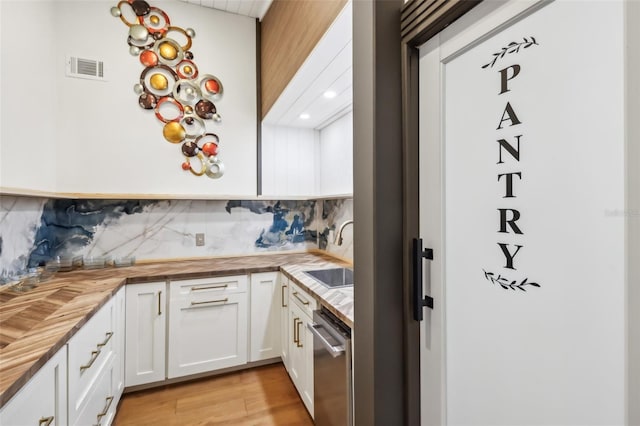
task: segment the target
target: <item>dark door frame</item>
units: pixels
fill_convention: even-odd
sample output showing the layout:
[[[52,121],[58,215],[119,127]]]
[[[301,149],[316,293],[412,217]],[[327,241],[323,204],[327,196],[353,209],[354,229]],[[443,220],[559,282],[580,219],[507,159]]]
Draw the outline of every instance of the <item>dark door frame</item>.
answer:
[[[354,397],[355,421],[357,426],[420,425],[420,368],[419,323],[412,319],[410,251],[412,238],[418,235],[418,80],[418,47],[476,5],[480,0],[412,0],[405,4],[402,0],[358,0],[353,2],[354,175],[354,268],[357,284],[354,289],[355,308],[354,315]]]
[[[478,4],[482,0],[411,0],[404,5],[401,15],[402,126],[403,179],[403,289],[404,309],[403,313],[404,335],[404,367],[406,424],[420,425],[420,323],[413,318],[413,308],[414,304],[412,286],[412,239],[420,237],[419,222],[419,124],[420,117],[419,104],[419,47]]]

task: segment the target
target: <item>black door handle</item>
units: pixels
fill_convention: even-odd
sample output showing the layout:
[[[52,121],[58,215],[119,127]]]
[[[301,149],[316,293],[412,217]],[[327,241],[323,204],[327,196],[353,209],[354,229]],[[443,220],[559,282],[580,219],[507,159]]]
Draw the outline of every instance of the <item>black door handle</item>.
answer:
[[[428,307],[433,309],[434,305],[434,299],[430,296],[423,296],[423,288],[422,284],[423,278],[423,264],[422,259],[433,260],[433,249],[428,248],[423,250],[422,245],[422,239],[418,238],[413,238],[413,245],[412,255],[413,263],[413,308],[414,319],[417,321],[423,321],[423,307]]]

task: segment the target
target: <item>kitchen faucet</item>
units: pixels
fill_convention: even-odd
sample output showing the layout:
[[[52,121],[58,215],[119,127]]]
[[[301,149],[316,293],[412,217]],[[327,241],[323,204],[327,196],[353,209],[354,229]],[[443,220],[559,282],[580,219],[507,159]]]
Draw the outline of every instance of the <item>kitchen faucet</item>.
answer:
[[[345,227],[350,224],[353,224],[353,220],[346,220],[339,228],[339,230],[334,241],[335,246],[336,245],[342,245],[343,239],[342,234]]]

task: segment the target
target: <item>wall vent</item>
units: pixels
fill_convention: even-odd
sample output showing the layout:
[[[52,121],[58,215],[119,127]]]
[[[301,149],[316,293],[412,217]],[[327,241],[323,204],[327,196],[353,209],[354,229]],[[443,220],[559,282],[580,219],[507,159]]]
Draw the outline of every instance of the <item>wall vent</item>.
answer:
[[[66,75],[69,77],[80,78],[105,81],[104,72],[104,62],[92,59],[82,58],[74,56],[66,56]]]

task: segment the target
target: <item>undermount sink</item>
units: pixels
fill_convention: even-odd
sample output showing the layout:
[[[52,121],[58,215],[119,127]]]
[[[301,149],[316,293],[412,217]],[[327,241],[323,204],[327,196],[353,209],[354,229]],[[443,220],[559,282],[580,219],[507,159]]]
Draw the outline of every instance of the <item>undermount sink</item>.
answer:
[[[325,269],[305,271],[303,272],[313,278],[328,288],[333,288],[353,286],[354,285],[353,270],[346,268],[334,268],[330,269]]]

